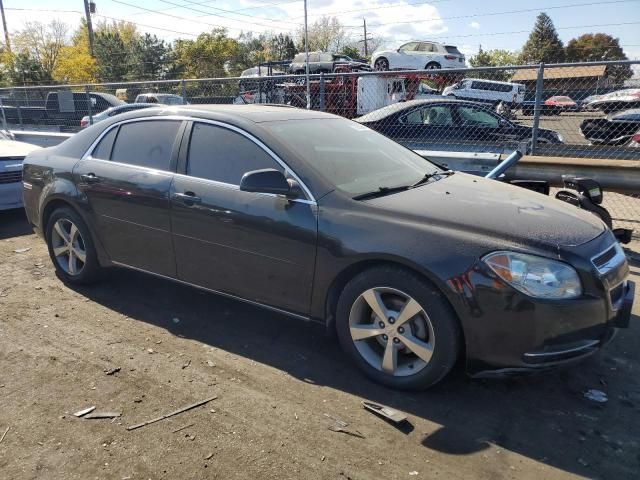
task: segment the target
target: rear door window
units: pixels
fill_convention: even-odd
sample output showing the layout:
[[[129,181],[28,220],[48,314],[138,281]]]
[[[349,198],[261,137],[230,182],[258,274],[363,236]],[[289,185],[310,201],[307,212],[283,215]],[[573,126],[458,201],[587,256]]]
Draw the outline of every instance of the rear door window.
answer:
[[[170,170],[171,158],[174,144],[181,122],[172,120],[150,120],[123,124],[120,128],[112,151],[111,160],[132,165],[162,170]]]
[[[109,160],[111,155],[111,152],[118,128],[113,128],[106,133],[93,151],[91,156],[96,159]]]
[[[497,128],[499,124],[499,118],[490,113],[485,110],[479,108],[463,106],[458,108],[460,119],[463,126],[469,126],[487,128]]]
[[[427,107],[422,110],[423,122],[425,125],[436,126],[450,126],[454,125],[451,107],[446,105],[439,105]]]
[[[269,168],[285,171],[268,153],[255,143],[241,134],[223,127],[202,123],[195,123],[192,130],[188,153],[187,174],[191,176],[234,185],[239,185],[243,175],[250,171]]]

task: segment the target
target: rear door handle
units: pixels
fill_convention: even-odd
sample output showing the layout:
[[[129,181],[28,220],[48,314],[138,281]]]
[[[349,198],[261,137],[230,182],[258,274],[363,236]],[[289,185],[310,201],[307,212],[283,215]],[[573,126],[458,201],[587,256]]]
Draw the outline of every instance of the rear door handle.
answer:
[[[174,193],[173,198],[177,200],[182,201],[185,205],[190,206],[201,203],[201,198],[195,195],[193,192],[188,191],[184,193]]]
[[[88,184],[100,182],[100,178],[98,177],[93,173],[89,173],[87,174],[81,174],[80,177],[82,181]]]

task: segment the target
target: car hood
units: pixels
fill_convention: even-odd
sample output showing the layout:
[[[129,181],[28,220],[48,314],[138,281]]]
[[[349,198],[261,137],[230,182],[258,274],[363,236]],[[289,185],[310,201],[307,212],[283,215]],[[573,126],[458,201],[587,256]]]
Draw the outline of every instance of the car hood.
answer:
[[[39,146],[23,142],[11,140],[0,140],[0,157],[24,157],[28,154],[33,151],[41,148]]]
[[[367,201],[369,205],[392,212],[394,216],[403,217],[411,221],[420,221],[426,224],[487,235],[499,240],[545,247],[576,246],[589,241],[601,234],[605,229],[604,223],[594,215],[563,202],[523,188],[458,172],[441,180],[423,185],[417,188]]]

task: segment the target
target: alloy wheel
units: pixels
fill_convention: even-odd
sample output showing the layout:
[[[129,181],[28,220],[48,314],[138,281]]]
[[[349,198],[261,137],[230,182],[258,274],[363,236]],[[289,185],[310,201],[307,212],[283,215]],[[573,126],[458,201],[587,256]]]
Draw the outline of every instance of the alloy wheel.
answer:
[[[52,247],[54,256],[59,267],[69,275],[74,276],[79,275],[82,271],[86,263],[86,249],[84,240],[77,226],[71,221],[65,218],[61,218],[56,221],[52,230]]]
[[[415,374],[424,369],[429,363],[433,354],[435,343],[435,337],[432,323],[422,306],[411,296],[399,290],[387,287],[374,287],[363,292],[353,303],[349,317],[349,327],[352,341],[363,359],[370,365],[378,370],[393,376],[407,376]]]
[[[389,65],[387,60],[383,59],[380,59],[375,62],[375,70],[380,71],[385,71],[389,70]]]

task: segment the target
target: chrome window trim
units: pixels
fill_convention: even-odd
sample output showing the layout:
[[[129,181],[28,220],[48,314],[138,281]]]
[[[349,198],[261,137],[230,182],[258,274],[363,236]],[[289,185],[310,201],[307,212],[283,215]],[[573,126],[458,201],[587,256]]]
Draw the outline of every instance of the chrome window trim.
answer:
[[[114,123],[104,130],[93,142],[81,158],[81,160],[91,159],[146,169],[151,171],[160,172],[166,172],[179,175],[181,174],[164,170],[152,169],[148,167],[143,167],[102,159],[94,159],[91,155],[98,144],[107,133],[113,129],[125,124],[145,121],[156,120],[168,121],[172,120],[197,122],[209,124],[229,129],[243,136],[251,141],[273,158],[282,168],[298,182],[307,198],[305,199],[292,199],[292,201],[317,205],[316,199],[306,185],[294,171],[277,155],[266,145],[261,141],[251,134],[240,128],[230,124],[215,120],[183,115],[169,115],[165,116],[147,116],[124,120]],[[215,183],[222,186],[227,185],[234,185],[193,176],[182,175],[192,179],[197,178],[197,179]],[[265,194],[270,195],[278,196],[273,194]]]

